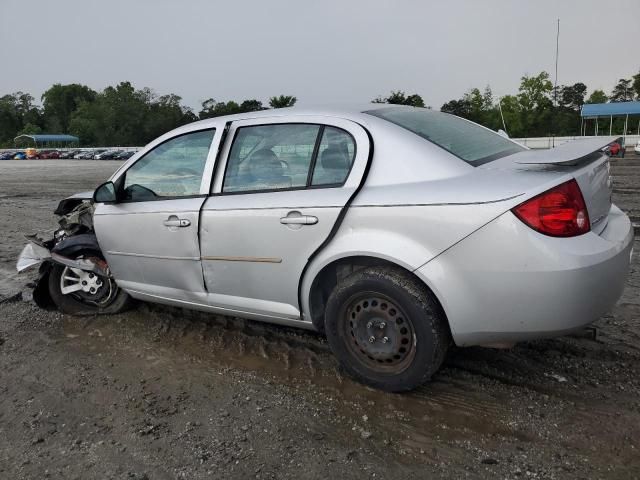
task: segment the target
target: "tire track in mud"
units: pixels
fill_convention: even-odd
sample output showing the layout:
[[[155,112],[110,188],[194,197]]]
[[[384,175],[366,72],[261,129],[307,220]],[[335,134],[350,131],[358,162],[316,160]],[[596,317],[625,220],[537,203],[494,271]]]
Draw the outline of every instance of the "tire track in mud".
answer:
[[[509,427],[506,420],[514,414],[498,398],[481,391],[470,382],[459,378],[449,368],[444,376],[437,375],[433,382],[413,392],[401,395],[387,394],[370,389],[354,382],[343,374],[323,337],[307,332],[238,319],[145,305],[133,312],[115,317],[100,317],[84,319],[64,317],[63,333],[73,344],[84,343],[90,349],[94,343],[107,343],[120,352],[140,350],[143,360],[159,363],[173,375],[200,375],[215,379],[217,369],[241,370],[287,386],[313,385],[330,395],[345,399],[357,399],[363,404],[384,402],[385,407],[375,408],[382,430],[413,436],[425,431],[446,429],[448,435],[456,436],[464,429],[527,440],[529,435]],[[169,351],[189,360],[186,364],[168,364]]]

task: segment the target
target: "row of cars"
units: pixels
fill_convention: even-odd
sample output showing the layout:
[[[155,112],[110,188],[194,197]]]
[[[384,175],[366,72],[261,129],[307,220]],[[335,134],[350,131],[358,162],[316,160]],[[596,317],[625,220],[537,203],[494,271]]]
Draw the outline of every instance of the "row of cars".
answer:
[[[66,156],[62,156],[59,158],[87,159],[104,160],[124,160],[128,159],[136,153],[136,150],[103,149],[94,149],[96,150],[83,151],[81,150],[69,152],[65,152]]]
[[[0,152],[0,160],[9,160],[14,159],[18,160],[29,159],[85,159],[108,160],[124,160],[128,159],[136,153],[136,150],[108,149],[74,150],[67,150],[63,151],[57,150],[45,150],[28,149],[24,150],[13,150]]]

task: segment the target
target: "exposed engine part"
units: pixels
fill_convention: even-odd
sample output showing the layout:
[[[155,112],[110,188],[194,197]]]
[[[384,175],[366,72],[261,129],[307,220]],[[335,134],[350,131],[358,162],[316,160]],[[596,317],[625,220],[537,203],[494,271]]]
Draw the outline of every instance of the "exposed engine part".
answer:
[[[89,250],[97,252],[101,251],[95,233],[83,233],[70,236],[63,235],[59,236],[56,236],[56,243],[51,249],[51,251],[67,257],[75,257],[75,254],[79,252]]]
[[[64,231],[67,237],[82,233],[93,231],[93,214],[95,209],[92,201],[84,200],[67,213],[62,215],[59,220],[59,224]]]

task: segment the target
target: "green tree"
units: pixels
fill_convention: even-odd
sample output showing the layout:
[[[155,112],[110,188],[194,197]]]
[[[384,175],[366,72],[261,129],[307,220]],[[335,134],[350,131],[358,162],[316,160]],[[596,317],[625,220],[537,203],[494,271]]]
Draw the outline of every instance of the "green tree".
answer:
[[[253,99],[244,100],[239,105],[236,101],[218,102],[211,98],[206,100],[202,104],[202,108],[199,113],[199,118],[202,119],[240,113],[263,110],[265,109],[260,101]]]
[[[71,116],[81,103],[95,100],[97,93],[93,90],[86,86],[78,84],[71,84],[65,85],[59,84],[55,84],[42,94],[41,99],[43,103],[44,122],[47,129],[52,132],[57,133],[67,133]]]
[[[294,96],[282,95],[276,96],[270,97],[269,102],[270,107],[275,109],[278,108],[283,108],[290,107],[294,106],[298,99]]]
[[[261,104],[263,103],[255,99],[251,99],[249,100],[245,100],[240,104],[240,108],[242,112],[261,111],[267,109]]]
[[[559,106],[579,111],[582,106],[585,102],[587,87],[584,83],[578,83],[568,86],[560,86],[558,89],[558,93],[557,97]]]
[[[535,76],[522,76],[521,81],[517,97],[520,104],[522,120],[521,118],[522,127],[526,136],[546,136],[549,132],[551,117],[550,118],[552,103],[550,97],[553,87],[548,73],[544,71]]]
[[[29,135],[38,134],[42,133],[42,129],[39,125],[35,125],[31,123],[26,123],[23,127],[17,134],[16,136],[21,135]]]
[[[198,119],[191,110],[181,105],[181,97],[174,94],[169,94],[156,97],[154,93],[150,95],[148,89],[143,89],[141,92],[142,97],[146,99],[147,109],[147,113],[144,126],[145,130],[145,137],[149,139],[155,138],[170,130],[184,124],[189,123]]]
[[[590,104],[607,103],[608,99],[607,95],[605,94],[603,90],[595,89],[591,94],[585,103]]]
[[[114,87],[110,86],[98,93],[93,101],[82,102],[72,114],[69,128],[70,132],[80,137],[82,143],[86,145],[114,145],[124,146],[143,145],[160,135],[179,126],[197,119],[191,110],[181,105],[181,98],[174,94],[157,96],[154,91],[148,88],[136,90],[130,82],[122,82]]]
[[[22,128],[22,120],[17,111],[13,95],[5,95],[0,98],[0,145],[7,145],[15,137],[17,132]]]
[[[451,114],[467,119],[469,119],[471,115],[471,104],[467,99],[463,98],[458,100],[452,100],[442,105],[441,110],[442,112]]]
[[[457,100],[452,100],[446,103],[441,108],[441,112],[450,113],[475,122],[495,130],[502,128],[502,125],[497,104],[494,105],[492,89],[487,85],[482,93],[478,88],[474,88],[465,93],[461,99]]]
[[[634,91],[632,87],[632,80],[628,79],[619,79],[610,96],[610,102],[624,102],[633,100],[633,95]]]
[[[0,97],[0,145],[8,146],[12,144],[12,140],[23,129],[25,125],[30,124],[35,128],[42,128],[43,119],[40,109],[34,105],[34,99],[30,94],[21,92],[14,93]]]
[[[633,83],[632,82],[632,87],[635,93],[636,97],[636,99],[640,100],[640,70],[639,73],[638,73],[632,77]]]
[[[412,94],[407,96],[404,91],[392,91],[390,95],[386,97],[379,97],[373,100],[373,103],[383,103],[392,104],[407,105],[417,107],[425,107],[425,104],[421,96],[417,94]]]
[[[524,137],[525,135],[522,120],[522,116],[521,105],[517,96],[513,95],[507,95],[500,98],[498,102],[499,102],[507,132],[510,137],[517,138]],[[500,128],[502,128],[502,117],[500,120]]]

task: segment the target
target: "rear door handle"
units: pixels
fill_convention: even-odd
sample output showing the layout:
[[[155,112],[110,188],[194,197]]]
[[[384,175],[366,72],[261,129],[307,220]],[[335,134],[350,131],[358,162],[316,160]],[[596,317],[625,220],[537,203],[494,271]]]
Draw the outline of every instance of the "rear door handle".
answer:
[[[299,214],[295,215],[289,214],[288,216],[280,218],[280,224],[299,225],[313,225],[318,223],[318,218],[314,216],[304,215]]]
[[[187,227],[191,225],[191,222],[187,219],[180,219],[174,216],[170,216],[167,220],[163,221],[163,224],[167,227]]]

